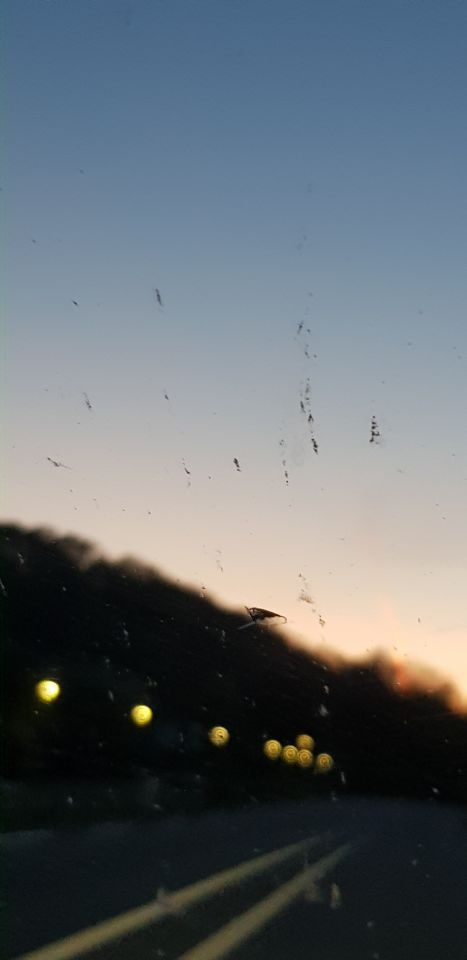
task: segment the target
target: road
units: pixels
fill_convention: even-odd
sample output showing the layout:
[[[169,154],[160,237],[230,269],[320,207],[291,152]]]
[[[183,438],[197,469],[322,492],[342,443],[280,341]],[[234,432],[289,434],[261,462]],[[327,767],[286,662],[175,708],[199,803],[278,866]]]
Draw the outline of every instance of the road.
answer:
[[[94,960],[214,960],[228,956],[235,960],[392,960],[465,960],[467,933],[467,811],[433,804],[350,799],[254,807],[247,810],[210,812],[194,817],[173,816],[154,822],[100,824],[64,830],[25,831],[3,835],[0,843],[7,880],[9,924],[5,958],[26,957],[30,960],[59,960],[84,956]]]

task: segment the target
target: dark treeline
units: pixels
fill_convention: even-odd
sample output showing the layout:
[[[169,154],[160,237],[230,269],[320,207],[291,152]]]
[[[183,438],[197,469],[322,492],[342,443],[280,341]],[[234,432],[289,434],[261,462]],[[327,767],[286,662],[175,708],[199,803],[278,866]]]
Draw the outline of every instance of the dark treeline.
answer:
[[[467,720],[449,711],[441,694],[401,696],[384,681],[384,663],[377,661],[337,669],[285,643],[278,630],[255,626],[239,632],[245,618],[214,605],[207,597],[172,582],[131,559],[114,564],[100,557],[90,544],[73,537],[58,538],[48,531],[28,531],[12,525],[1,527],[5,680],[2,723],[3,757],[8,778],[134,776],[144,769],[169,778],[177,771],[188,777],[216,778],[227,785],[266,796],[306,794],[320,788],[324,778],[265,759],[261,745],[269,736],[291,744],[298,733],[308,732],[316,739],[317,749],[332,754],[336,767],[327,781],[336,790],[465,801],[467,797],[465,754]],[[34,685],[45,676],[58,680],[62,694],[52,706],[38,703]],[[136,702],[151,705],[154,721],[143,729],[131,724],[128,713]],[[227,749],[217,750],[209,744],[208,731],[216,723],[227,727],[231,737]]]

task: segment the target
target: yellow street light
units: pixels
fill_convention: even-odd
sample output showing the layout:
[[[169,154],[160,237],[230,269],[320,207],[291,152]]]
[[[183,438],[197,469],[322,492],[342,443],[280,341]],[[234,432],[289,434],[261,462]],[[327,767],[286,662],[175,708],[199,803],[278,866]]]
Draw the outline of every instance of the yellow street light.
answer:
[[[327,773],[331,771],[334,765],[334,761],[331,755],[327,753],[321,753],[317,755],[315,763],[315,769],[317,773]]]
[[[61,690],[59,683],[51,679],[43,679],[36,684],[35,690],[37,698],[43,703],[48,704],[52,703],[59,697]]]
[[[279,758],[281,754],[282,750],[282,744],[277,740],[273,739],[269,739],[264,743],[263,747],[263,751],[266,757],[271,760],[275,760]]]
[[[298,749],[293,745],[289,744],[283,747],[281,755],[282,760],[289,765],[293,765],[297,762],[298,754]]]
[[[309,768],[313,765],[314,761],[313,755],[311,751],[307,749],[302,749],[298,751],[297,763],[300,767],[305,768]]]
[[[210,729],[208,734],[210,742],[214,747],[221,748],[226,747],[230,739],[230,734],[227,728],[220,726],[215,726]]]
[[[315,744],[314,738],[307,734],[303,733],[296,736],[295,744],[298,750],[304,750],[313,751]]]
[[[130,712],[130,718],[134,724],[141,727],[146,726],[153,720],[153,711],[148,705],[142,704],[138,704],[133,706]]]

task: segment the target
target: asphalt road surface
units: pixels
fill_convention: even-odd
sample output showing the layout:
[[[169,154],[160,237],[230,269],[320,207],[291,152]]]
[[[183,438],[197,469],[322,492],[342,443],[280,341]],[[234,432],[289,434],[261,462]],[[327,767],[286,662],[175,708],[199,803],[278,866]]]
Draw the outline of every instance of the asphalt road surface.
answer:
[[[436,804],[351,799],[256,807],[240,811],[210,812],[194,817],[173,816],[153,822],[99,824],[62,830],[37,830],[5,834],[1,839],[4,873],[7,877],[7,940],[4,957],[45,960],[86,957],[93,960],[211,960],[227,957],[237,960],[439,960],[466,960],[467,946],[467,811]]]

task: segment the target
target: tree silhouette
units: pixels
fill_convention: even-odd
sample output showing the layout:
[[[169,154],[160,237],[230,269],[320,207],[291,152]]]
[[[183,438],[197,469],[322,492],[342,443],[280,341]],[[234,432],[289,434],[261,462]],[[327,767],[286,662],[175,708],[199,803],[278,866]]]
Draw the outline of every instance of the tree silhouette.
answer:
[[[1,527],[2,577],[8,597],[2,595],[7,673],[1,729],[7,774],[11,777],[72,774],[76,776],[129,775],[146,768],[170,778],[178,771],[217,779],[221,796],[228,797],[230,787],[270,797],[311,793],[323,779],[303,770],[287,770],[284,763],[272,763],[263,756],[262,745],[270,736],[291,744],[300,732],[310,732],[319,746],[336,759],[332,782],[336,789],[410,796],[433,796],[453,800],[467,800],[464,760],[467,720],[448,710],[443,693],[400,695],[386,682],[386,662],[380,657],[364,665],[346,664],[337,669],[286,643],[279,629],[253,623],[249,631],[239,631],[245,615],[228,611],[130,558],[114,564],[102,558],[90,543],[75,537],[56,537],[50,530],[27,530],[13,525]],[[52,707],[38,703],[34,685],[45,676],[57,679],[63,692]],[[148,704],[154,712],[154,721],[142,730],[131,723],[129,712],[136,703]],[[218,751],[209,744],[208,730],[220,723],[232,734],[227,748]]]

